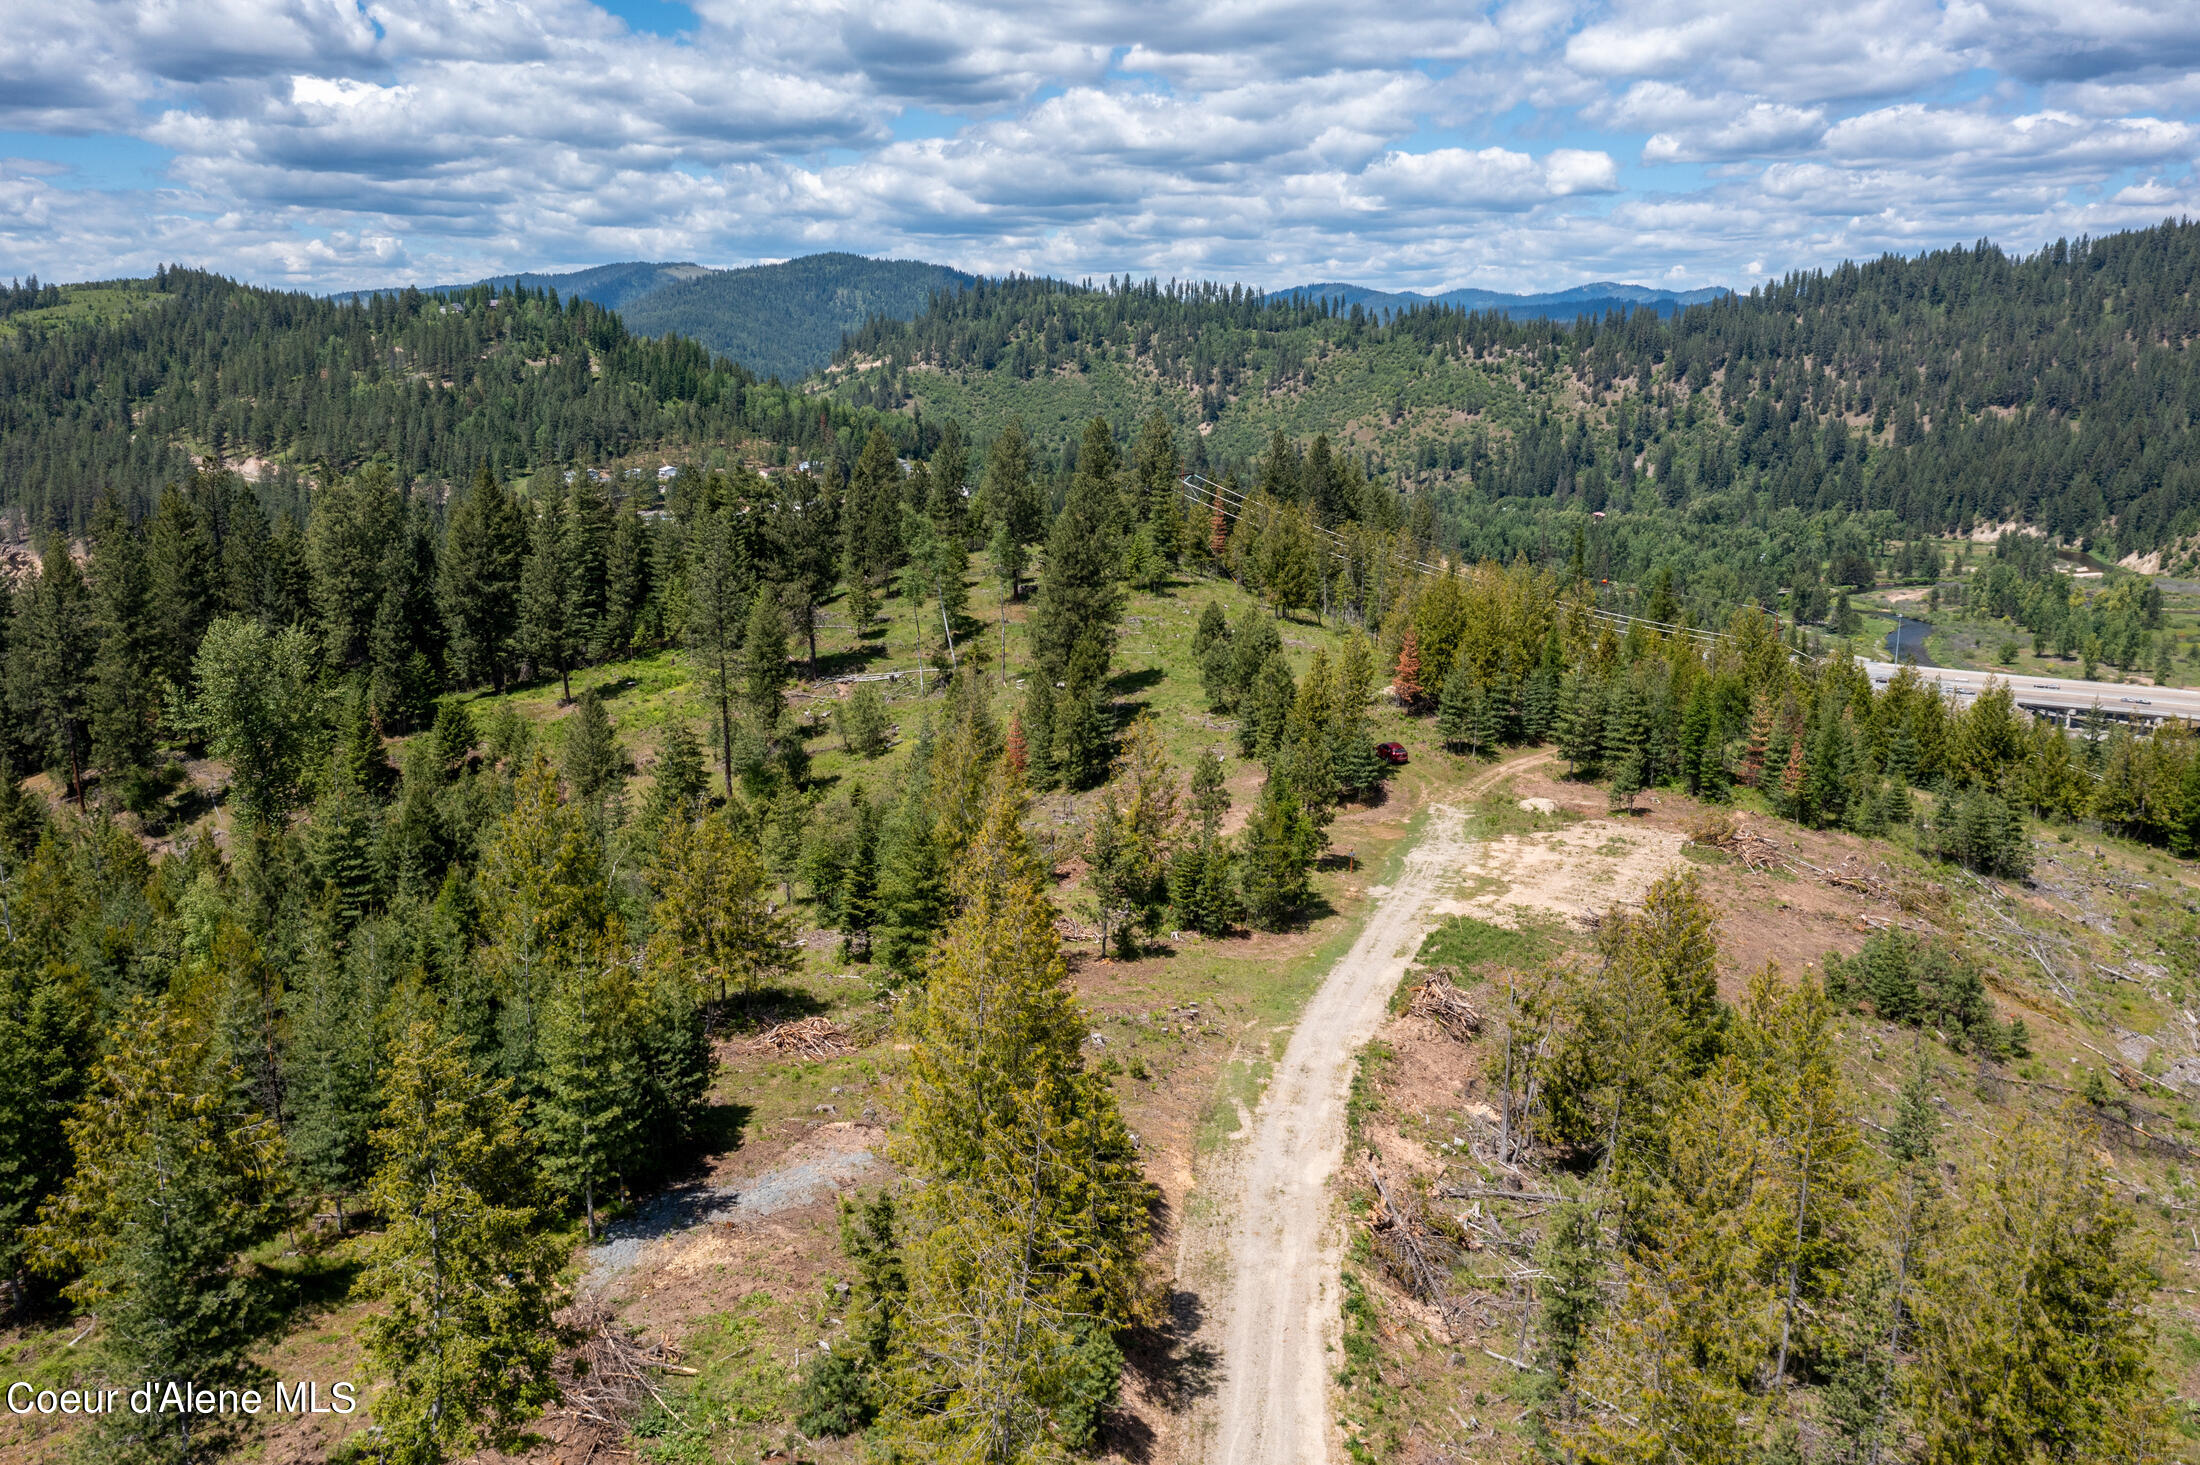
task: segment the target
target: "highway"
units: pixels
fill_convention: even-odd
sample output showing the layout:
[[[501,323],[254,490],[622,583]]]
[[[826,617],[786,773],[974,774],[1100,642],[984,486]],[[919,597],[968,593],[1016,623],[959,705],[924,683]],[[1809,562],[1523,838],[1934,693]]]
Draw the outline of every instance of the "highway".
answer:
[[[2175,718],[2200,722],[2200,689],[2163,688],[1919,666],[1917,673],[1922,680],[1939,685],[1945,695],[1964,704],[1976,698],[1993,681],[2009,686],[2017,706],[2067,727],[2097,704],[2107,719],[2150,725]],[[1883,686],[1899,670],[1895,663],[1867,659],[1862,664],[1876,686]]]

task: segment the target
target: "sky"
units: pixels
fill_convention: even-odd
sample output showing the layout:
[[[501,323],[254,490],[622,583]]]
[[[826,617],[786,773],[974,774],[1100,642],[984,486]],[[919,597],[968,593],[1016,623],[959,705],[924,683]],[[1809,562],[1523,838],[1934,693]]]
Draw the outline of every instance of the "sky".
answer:
[[[1602,279],[1676,287],[1747,285],[1796,269],[1990,239],[2016,251],[2200,212],[2200,5],[2190,0],[1634,0],[1427,4],[1419,0],[686,0],[0,0],[0,276],[71,281],[147,273],[164,261],[210,268],[254,283],[326,290],[643,259],[739,265],[834,249],[952,264],[976,272],[1223,279],[1275,287],[1336,279],[1385,288],[1555,289]]]

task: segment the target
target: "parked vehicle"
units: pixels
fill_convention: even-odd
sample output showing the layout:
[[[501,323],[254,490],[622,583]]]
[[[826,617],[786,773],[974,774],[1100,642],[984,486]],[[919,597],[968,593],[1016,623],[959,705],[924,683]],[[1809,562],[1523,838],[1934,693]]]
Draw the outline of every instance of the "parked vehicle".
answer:
[[[1401,744],[1394,742],[1385,742],[1376,746],[1376,754],[1392,765],[1403,765],[1409,761],[1407,749]]]

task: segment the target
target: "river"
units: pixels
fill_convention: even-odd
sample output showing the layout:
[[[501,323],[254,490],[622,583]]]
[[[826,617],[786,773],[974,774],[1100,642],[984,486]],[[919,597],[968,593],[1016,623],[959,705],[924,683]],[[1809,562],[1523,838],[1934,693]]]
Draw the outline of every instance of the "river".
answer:
[[[1908,658],[1921,667],[1932,667],[1936,665],[1927,653],[1926,642],[1933,629],[1931,624],[1899,615],[1897,627],[1887,635],[1887,648],[1891,659],[1898,662]]]

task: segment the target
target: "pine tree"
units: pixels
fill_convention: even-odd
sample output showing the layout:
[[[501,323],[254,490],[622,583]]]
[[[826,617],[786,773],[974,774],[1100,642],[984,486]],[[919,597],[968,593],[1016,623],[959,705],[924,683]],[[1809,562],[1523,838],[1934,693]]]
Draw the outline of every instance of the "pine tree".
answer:
[[[507,1087],[470,1068],[456,1040],[439,1041],[431,1025],[418,1021],[392,1043],[380,1125],[373,1134],[378,1165],[369,1197],[386,1224],[358,1290],[382,1305],[362,1326],[367,1352],[388,1385],[375,1399],[375,1421],[394,1459],[428,1462],[444,1461],[481,1445],[511,1448],[523,1423],[557,1394],[549,1372],[556,1348],[550,1321],[565,1247],[538,1229],[546,1203],[542,1176]]]

